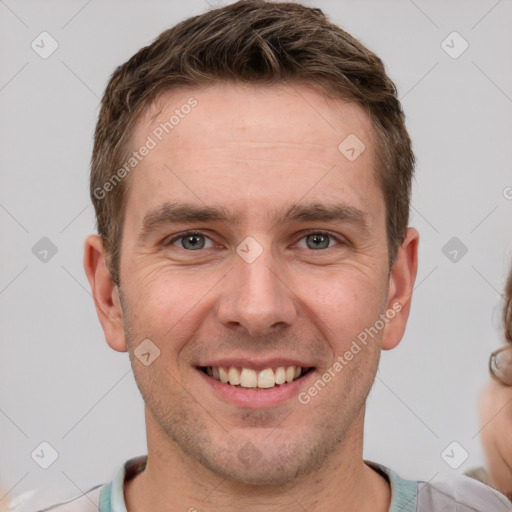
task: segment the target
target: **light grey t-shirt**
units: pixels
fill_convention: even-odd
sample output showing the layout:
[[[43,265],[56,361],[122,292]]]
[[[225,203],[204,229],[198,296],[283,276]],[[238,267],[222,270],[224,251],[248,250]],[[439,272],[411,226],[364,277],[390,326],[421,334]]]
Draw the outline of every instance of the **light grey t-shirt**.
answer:
[[[403,479],[390,469],[382,465],[368,461],[364,462],[387,478],[391,488],[391,504],[388,512],[512,512],[512,502],[500,493],[480,482],[465,476],[459,476],[452,479],[441,480],[431,483]],[[21,503],[11,510],[17,512],[127,512],[124,497],[123,486],[125,481],[130,479],[145,468],[146,455],[129,460],[121,467],[114,478],[110,483],[98,486],[77,497],[46,508],[29,502]]]

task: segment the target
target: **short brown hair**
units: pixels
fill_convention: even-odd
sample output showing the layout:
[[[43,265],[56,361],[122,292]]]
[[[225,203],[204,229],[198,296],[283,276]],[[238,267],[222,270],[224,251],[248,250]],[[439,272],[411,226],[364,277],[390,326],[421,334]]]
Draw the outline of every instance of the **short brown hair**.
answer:
[[[408,222],[411,182],[414,166],[414,157],[395,85],[389,78],[380,59],[349,34],[329,21],[320,9],[306,7],[292,2],[278,3],[259,0],[248,0],[235,3],[185,20],[165,31],[150,45],[143,48],[114,71],[104,94],[95,133],[91,166],[90,195],[95,208],[98,231],[104,243],[110,272],[115,283],[119,285],[120,248],[126,198],[127,180],[113,183],[106,195],[102,187],[113,179],[128,155],[131,133],[142,112],[162,93],[177,87],[192,87],[220,81],[266,84],[289,82],[311,85],[321,92],[333,98],[353,102],[361,106],[373,121],[377,159],[377,178],[382,190],[386,207],[386,224],[390,266],[403,239]]]

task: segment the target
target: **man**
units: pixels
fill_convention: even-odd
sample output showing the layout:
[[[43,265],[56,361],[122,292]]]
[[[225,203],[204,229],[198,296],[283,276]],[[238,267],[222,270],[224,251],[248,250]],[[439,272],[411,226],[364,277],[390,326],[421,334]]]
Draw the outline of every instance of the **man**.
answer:
[[[148,455],[127,461],[113,481],[51,511],[264,511],[380,512],[453,510],[510,511],[506,497],[465,477],[458,485],[405,481],[388,468],[362,459],[365,402],[375,377],[381,351],[396,347],[405,330],[417,268],[418,232],[407,225],[414,158],[395,89],[378,58],[343,30],[327,21],[321,11],[294,4],[247,1],[211,11],[176,25],[117,69],[107,86],[96,130],[91,173],[91,196],[96,211],[99,234],[86,239],[84,265],[109,347],[129,352],[134,374],[145,403]]]

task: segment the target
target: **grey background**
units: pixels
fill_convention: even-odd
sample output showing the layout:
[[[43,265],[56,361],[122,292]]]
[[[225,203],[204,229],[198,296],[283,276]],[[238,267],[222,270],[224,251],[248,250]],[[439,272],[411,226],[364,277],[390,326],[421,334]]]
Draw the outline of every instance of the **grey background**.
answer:
[[[0,0],[0,168],[2,184],[0,191],[1,260],[0,281],[0,480],[10,496],[41,485],[76,490],[109,480],[123,460],[146,452],[142,401],[132,377],[127,355],[111,351],[104,341],[82,265],[83,238],[94,230],[93,210],[88,197],[88,166],[99,99],[113,69],[175,22],[209,8],[207,2],[80,0],[36,1]],[[476,406],[478,394],[487,378],[487,355],[502,343],[500,324],[501,292],[512,256],[512,199],[512,137],[512,3],[508,1],[307,1],[307,5],[319,7],[381,57],[399,90],[418,161],[411,224],[420,230],[420,263],[409,326],[401,346],[385,354],[368,406],[364,457],[386,464],[408,478],[429,480],[458,473],[483,462]],[[57,450],[59,457],[47,470],[38,467],[30,454],[45,440]],[[48,59],[42,59],[30,46],[42,31],[48,31],[60,46]],[[453,470],[440,455],[455,440],[470,454],[466,462]],[[451,58],[440,45],[455,30],[470,44],[458,59]],[[58,252],[44,264],[31,250],[42,237],[50,238]],[[441,250],[454,235],[467,247],[468,253],[453,263]],[[459,460],[462,452],[457,446],[451,460]]]

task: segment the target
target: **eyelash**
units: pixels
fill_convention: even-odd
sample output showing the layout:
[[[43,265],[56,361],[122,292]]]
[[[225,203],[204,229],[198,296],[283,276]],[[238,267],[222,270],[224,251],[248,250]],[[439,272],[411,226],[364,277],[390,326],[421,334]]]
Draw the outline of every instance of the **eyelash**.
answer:
[[[174,237],[169,241],[165,241],[163,245],[166,247],[170,246],[179,239],[194,235],[200,235],[205,237],[211,240],[209,236],[204,233],[200,231],[186,231]],[[339,244],[343,245],[347,245],[347,242],[341,239],[337,236],[327,231],[309,230],[311,231],[304,232],[299,240],[301,240],[309,235],[313,234],[326,235],[335,240]],[[322,249],[324,250],[334,248],[332,247],[327,247],[326,249]],[[195,252],[193,251],[186,251],[189,252]],[[186,249],[181,248],[185,251]]]
[[[171,246],[173,243],[181,238],[184,238],[188,236],[197,235],[206,236],[204,237],[210,238],[206,234],[199,231],[186,231],[174,237],[170,240],[168,241],[164,241],[164,246]]]

